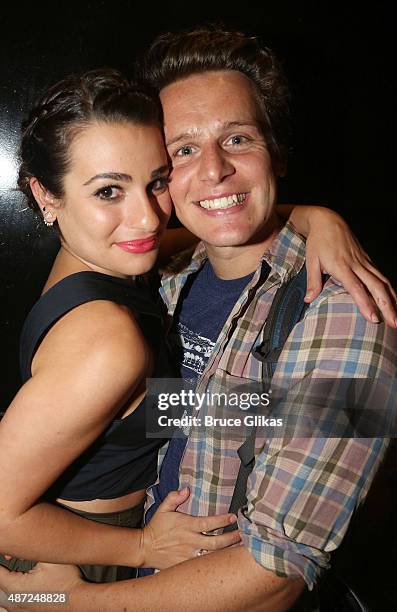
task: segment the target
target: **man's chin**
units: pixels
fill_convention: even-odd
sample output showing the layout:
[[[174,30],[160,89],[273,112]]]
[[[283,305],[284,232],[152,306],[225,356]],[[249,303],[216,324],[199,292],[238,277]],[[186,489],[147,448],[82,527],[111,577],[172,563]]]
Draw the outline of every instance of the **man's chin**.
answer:
[[[215,248],[240,247],[247,246],[251,242],[251,237],[243,237],[223,236],[219,236],[204,237],[200,239],[206,244],[206,246]]]

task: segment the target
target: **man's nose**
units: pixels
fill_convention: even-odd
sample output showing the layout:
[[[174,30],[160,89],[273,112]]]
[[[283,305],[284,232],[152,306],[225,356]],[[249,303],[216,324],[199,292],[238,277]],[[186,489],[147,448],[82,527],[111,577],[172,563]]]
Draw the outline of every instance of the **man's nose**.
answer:
[[[202,149],[200,158],[199,179],[203,181],[208,181],[218,183],[235,172],[234,166],[227,154],[219,145],[214,143]]]

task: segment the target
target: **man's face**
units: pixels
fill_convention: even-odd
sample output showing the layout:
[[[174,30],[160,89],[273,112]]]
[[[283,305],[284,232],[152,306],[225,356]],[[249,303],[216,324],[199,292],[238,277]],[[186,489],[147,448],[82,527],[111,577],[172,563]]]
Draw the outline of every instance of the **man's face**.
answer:
[[[237,246],[261,242],[265,238],[274,213],[274,206],[276,195],[276,180],[269,152],[258,124],[253,85],[246,76],[236,71],[217,71],[193,75],[165,87],[161,92],[160,96],[164,111],[166,144],[173,168],[170,186],[170,193],[179,219],[187,228],[209,245],[217,247]]]

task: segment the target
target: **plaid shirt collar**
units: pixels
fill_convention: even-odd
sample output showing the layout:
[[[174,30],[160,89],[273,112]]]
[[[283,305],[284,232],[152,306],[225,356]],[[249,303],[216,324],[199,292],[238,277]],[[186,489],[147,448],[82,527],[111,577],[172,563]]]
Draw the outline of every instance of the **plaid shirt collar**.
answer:
[[[267,289],[269,285],[281,285],[297,274],[304,264],[305,258],[305,241],[296,231],[292,223],[288,222],[272,242],[269,248],[262,254],[261,263],[248,286],[247,291],[257,283],[260,277],[263,262],[267,263],[271,270],[268,278]],[[173,316],[183,287],[188,277],[199,270],[208,258],[205,244],[201,241],[193,251],[186,251],[175,256],[170,264],[163,273],[160,291],[161,296],[167,307],[169,315]]]

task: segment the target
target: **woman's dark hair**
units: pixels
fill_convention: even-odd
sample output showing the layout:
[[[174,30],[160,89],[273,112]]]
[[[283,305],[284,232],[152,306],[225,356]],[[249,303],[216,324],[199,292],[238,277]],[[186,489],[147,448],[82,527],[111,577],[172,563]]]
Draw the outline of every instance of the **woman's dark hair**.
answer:
[[[132,122],[136,124],[155,124],[162,125],[162,111],[157,95],[148,87],[130,82],[114,69],[98,69],[79,75],[71,75],[48,89],[22,125],[22,140],[20,148],[20,167],[18,181],[19,188],[27,197],[29,206],[38,211],[38,207],[28,183],[32,177],[36,177],[42,186],[58,198],[63,196],[63,179],[69,168],[70,162],[70,146],[75,135],[94,121],[110,123]]]
[[[172,83],[192,75],[209,71],[228,70],[239,71],[250,79],[255,88],[259,122],[274,162],[283,166],[286,160],[290,128],[289,115],[289,93],[287,83],[279,62],[271,49],[261,47],[257,38],[248,36],[238,31],[227,31],[215,26],[207,26],[180,33],[167,33],[157,37],[145,55],[142,67],[137,71],[148,83],[159,91]]]

